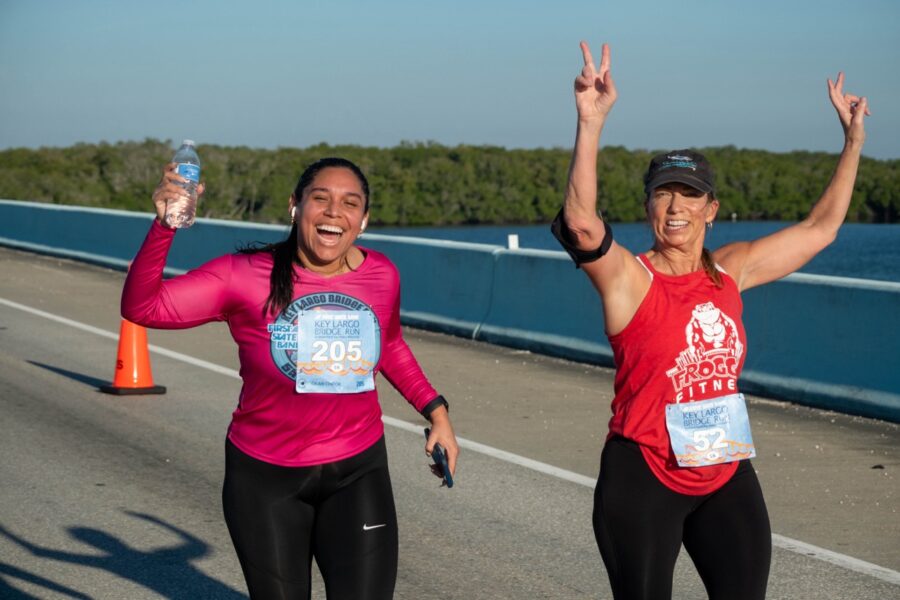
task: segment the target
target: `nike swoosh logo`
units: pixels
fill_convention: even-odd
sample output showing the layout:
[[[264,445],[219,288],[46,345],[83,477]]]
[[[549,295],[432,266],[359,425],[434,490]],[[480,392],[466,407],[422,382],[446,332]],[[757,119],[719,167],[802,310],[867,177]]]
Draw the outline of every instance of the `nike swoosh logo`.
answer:
[[[380,524],[369,526],[365,523],[363,526],[363,531],[367,531],[379,528],[384,527],[387,525],[385,524]]]

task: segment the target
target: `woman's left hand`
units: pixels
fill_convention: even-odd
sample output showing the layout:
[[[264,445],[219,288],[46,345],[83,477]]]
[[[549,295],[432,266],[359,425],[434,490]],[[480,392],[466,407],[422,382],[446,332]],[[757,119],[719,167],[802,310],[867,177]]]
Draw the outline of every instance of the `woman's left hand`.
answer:
[[[444,406],[440,406],[432,411],[430,415],[431,423],[431,431],[426,444],[425,450],[427,455],[431,455],[435,443],[439,443],[444,449],[447,459],[451,475],[455,475],[456,463],[459,452],[459,448],[447,410]],[[436,476],[441,477],[441,474],[435,473]]]
[[[839,72],[836,82],[828,78],[828,88],[830,99],[837,112],[843,128],[846,140],[861,145],[865,141],[864,117],[870,115],[866,98],[843,92],[844,72]]]

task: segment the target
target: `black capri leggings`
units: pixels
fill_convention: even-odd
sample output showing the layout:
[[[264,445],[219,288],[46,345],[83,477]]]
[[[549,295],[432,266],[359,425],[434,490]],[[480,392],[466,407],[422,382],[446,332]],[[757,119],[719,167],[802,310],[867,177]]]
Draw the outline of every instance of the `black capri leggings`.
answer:
[[[594,497],[593,525],[600,552],[607,570],[615,600],[671,599],[674,567],[682,542],[691,557],[712,600],[759,600],[765,597],[771,554],[771,531],[767,512],[757,477],[749,461],[742,461],[733,477],[722,488],[710,494],[699,496],[679,494],[664,486],[650,471],[636,443],[617,436],[608,441],[602,453],[600,474]]]
[[[352,457],[332,463],[307,467],[283,467],[261,461],[244,454],[230,442],[226,442],[226,469],[223,490],[223,504],[226,522],[252,599],[308,599],[311,593],[310,580],[311,561],[314,556],[323,577],[329,600],[378,600],[392,598],[397,572],[398,540],[395,508],[388,469],[385,442],[383,437],[372,446]]]

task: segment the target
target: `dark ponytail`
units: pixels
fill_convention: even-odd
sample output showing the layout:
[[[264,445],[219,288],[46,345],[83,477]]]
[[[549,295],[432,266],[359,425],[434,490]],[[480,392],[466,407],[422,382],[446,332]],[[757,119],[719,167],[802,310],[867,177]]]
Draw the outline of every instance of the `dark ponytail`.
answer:
[[[704,247],[701,256],[701,265],[708,276],[713,282],[717,288],[722,288],[724,284],[719,270],[716,266],[711,254],[708,249]]]
[[[288,306],[293,299],[293,286],[299,279],[294,270],[294,264],[300,264],[298,253],[298,224],[294,222],[287,238],[279,242],[262,245],[253,245],[238,249],[239,254],[253,254],[263,252],[272,253],[273,264],[270,276],[270,291],[263,309],[263,315],[278,314]],[[295,203],[299,205],[306,189],[320,172],[327,168],[344,168],[350,170],[358,179],[364,194],[364,212],[368,212],[369,204],[369,187],[367,179],[358,166],[349,160],[337,157],[325,157],[311,164],[303,171],[294,190]]]
[[[704,270],[708,276],[713,282],[717,288],[723,288],[724,285],[721,274],[714,261],[709,250],[704,246],[701,256],[701,263]],[[715,193],[710,191],[708,198],[708,202],[716,200]],[[711,221],[707,223],[708,230],[711,230],[713,225]]]

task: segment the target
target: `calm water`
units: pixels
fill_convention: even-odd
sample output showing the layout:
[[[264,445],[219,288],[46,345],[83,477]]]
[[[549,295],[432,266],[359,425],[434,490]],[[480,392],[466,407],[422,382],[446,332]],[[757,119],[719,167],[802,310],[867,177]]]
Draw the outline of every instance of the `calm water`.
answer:
[[[803,268],[800,272],[900,282],[900,225],[851,224],[842,226],[837,240]],[[549,225],[471,226],[449,227],[371,228],[372,233],[412,236],[506,246],[508,233],[518,234],[521,248],[560,250],[559,245],[549,232]],[[717,222],[707,237],[707,246],[712,249],[733,241],[755,239],[789,225],[783,222]],[[615,240],[633,252],[640,252],[650,248],[652,236],[646,224],[614,224]]]

